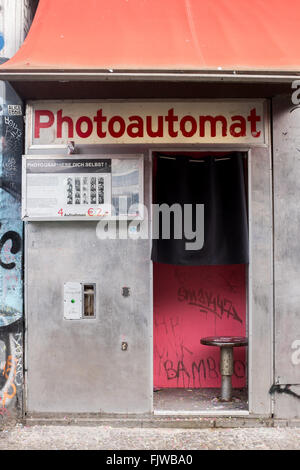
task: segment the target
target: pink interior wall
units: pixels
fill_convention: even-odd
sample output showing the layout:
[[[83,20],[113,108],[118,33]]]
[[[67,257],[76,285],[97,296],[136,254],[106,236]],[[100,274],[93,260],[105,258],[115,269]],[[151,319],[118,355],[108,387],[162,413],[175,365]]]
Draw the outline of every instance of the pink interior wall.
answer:
[[[201,345],[200,341],[201,337],[219,335],[227,335],[246,336],[246,273],[244,265],[219,266],[174,266],[154,263],[154,386],[161,388],[186,387],[190,388],[213,387],[220,387],[221,380],[219,369],[219,348]],[[246,386],[246,359],[245,348],[234,348],[234,365],[233,386],[237,388]]]

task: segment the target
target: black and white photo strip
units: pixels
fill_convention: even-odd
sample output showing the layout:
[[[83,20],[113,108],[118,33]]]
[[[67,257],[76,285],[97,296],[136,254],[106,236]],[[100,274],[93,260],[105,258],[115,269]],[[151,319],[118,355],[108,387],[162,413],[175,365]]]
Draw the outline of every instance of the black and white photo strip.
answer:
[[[104,177],[86,177],[88,176],[80,177],[68,177],[66,181],[66,195],[67,205],[77,204],[75,205],[84,204],[104,204]]]

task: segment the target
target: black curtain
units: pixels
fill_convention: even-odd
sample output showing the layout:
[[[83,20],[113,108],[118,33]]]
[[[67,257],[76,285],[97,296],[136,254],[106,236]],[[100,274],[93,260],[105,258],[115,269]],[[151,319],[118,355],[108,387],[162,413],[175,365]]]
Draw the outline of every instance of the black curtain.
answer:
[[[161,204],[165,203],[171,206],[178,203],[184,211],[183,204],[193,204],[193,230],[196,228],[196,215],[195,208],[196,204],[204,204],[204,243],[202,248],[198,250],[186,250],[186,242],[192,242],[185,238],[183,223],[182,228],[183,238],[178,240],[174,238],[173,220],[171,216],[171,238],[167,239],[162,239],[162,221],[160,217],[159,230],[156,226],[153,231],[159,234],[158,239],[153,239],[152,254],[152,261],[161,263],[179,265],[219,265],[248,263],[248,236],[247,213],[243,154],[235,152],[221,157],[215,156],[192,158],[184,156],[168,156],[160,155],[156,157],[156,175],[154,187],[154,204]]]

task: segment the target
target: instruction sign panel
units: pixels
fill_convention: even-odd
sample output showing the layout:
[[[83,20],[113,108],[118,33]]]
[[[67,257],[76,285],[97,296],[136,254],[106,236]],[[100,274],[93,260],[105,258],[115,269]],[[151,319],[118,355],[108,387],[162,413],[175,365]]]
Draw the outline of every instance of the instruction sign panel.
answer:
[[[111,200],[111,159],[94,159],[80,158],[82,159],[64,158],[45,158],[43,159],[28,159],[26,162],[26,182],[27,216],[38,217],[48,216],[50,217],[87,216],[92,211],[96,214],[109,215],[109,207]]]
[[[126,218],[140,216],[138,208],[143,202],[143,169],[142,158],[138,155],[129,157],[115,158],[86,156],[57,157],[49,156],[24,156],[23,163],[23,176],[22,217],[29,220],[36,219],[41,220],[58,219],[63,220],[101,218],[112,218],[122,216]]]

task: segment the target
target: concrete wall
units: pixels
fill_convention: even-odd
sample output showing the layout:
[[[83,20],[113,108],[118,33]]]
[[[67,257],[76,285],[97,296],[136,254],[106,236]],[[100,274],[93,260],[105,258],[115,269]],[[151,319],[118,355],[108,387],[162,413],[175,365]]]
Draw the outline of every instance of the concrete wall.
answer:
[[[274,182],[274,270],[275,328],[275,379],[272,391],[275,403],[275,416],[279,418],[291,418],[300,417],[300,276],[300,121],[300,106],[292,104],[291,95],[277,97],[273,101],[273,118],[274,160],[273,164]]]

